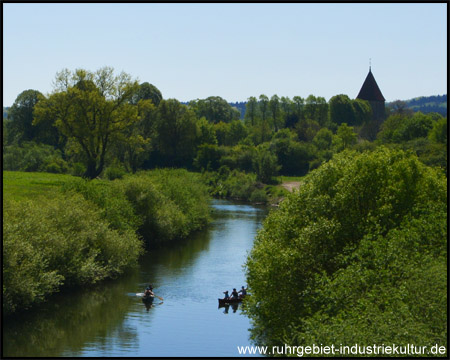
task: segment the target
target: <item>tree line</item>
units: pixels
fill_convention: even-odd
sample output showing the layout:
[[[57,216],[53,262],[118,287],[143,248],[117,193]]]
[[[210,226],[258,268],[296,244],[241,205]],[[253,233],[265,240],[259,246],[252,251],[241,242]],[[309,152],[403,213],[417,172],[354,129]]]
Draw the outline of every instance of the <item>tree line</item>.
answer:
[[[330,159],[336,153],[348,148],[372,149],[381,143],[400,144],[417,152],[426,161],[446,167],[446,155],[443,150],[447,119],[438,114],[417,115],[395,107],[385,109],[387,119],[380,129],[372,120],[372,109],[367,101],[350,98],[343,94],[335,95],[327,102],[323,97],[311,95],[305,98],[262,94],[257,97],[251,96],[246,103],[245,117],[241,119],[240,111],[218,96],[193,100],[185,105],[175,99],[165,99],[155,86],[147,82],[140,83],[124,72],[117,74],[108,66],[93,72],[83,69],[59,71],[55,77],[53,93],[45,96],[37,90],[27,90],[19,94],[3,122],[3,170],[41,171],[73,174],[91,179],[101,176],[112,178],[121,177],[124,173],[160,167],[179,167],[200,171],[218,171],[222,168],[256,174],[258,182],[271,183],[276,175],[301,176]],[[403,135],[388,136],[393,127],[399,127]]]

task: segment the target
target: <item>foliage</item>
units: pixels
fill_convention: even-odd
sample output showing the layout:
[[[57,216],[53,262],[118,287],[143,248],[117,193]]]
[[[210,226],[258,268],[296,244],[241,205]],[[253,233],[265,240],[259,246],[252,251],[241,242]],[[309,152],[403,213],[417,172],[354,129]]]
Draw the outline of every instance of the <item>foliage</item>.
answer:
[[[441,118],[435,122],[432,129],[430,131],[428,135],[429,139],[437,143],[447,144],[448,134],[448,127],[447,118]]]
[[[36,90],[26,90],[18,95],[13,105],[8,111],[8,119],[7,126],[8,136],[7,140],[9,144],[17,143],[20,144],[24,141],[28,142],[32,140],[37,136],[40,129],[36,126],[33,126],[33,112],[36,105],[40,100],[44,98],[40,92]]]
[[[136,90],[135,95],[134,93],[130,101],[134,104],[138,104],[140,100],[151,100],[154,105],[158,106],[160,102],[163,98],[161,93],[159,89],[155,86],[147,82],[143,82],[145,83],[140,84],[138,88]]]
[[[205,99],[201,99],[193,100],[189,102],[189,106],[196,114],[198,118],[205,117],[209,122],[216,123],[222,122],[227,123],[236,120],[240,119],[240,113],[237,109],[232,107],[227,101],[222,98],[218,96],[211,96]]]
[[[235,169],[231,171],[227,166],[223,166],[216,172],[205,172],[202,174],[203,182],[209,187],[209,191],[212,196],[223,198],[227,198],[239,200],[249,201],[254,191],[263,187],[263,185],[256,180],[256,174],[241,172]]]
[[[29,307],[32,303],[42,301],[50,294],[63,285],[68,286],[89,284],[120,274],[125,268],[134,264],[142,250],[140,241],[132,231],[126,231],[122,234],[115,230],[109,228],[107,222],[102,220],[95,205],[75,194],[70,196],[57,195],[52,198],[29,200],[19,202],[4,200],[3,237],[3,310],[6,314]]]
[[[37,144],[34,142],[22,142],[21,145],[9,145],[4,148],[3,159],[3,170],[16,171],[26,171],[30,172],[43,171],[55,173],[66,173],[70,167],[62,157],[61,151],[53,149],[53,146],[42,144]]]
[[[209,219],[208,196],[207,189],[196,174],[179,169],[180,170],[156,170],[148,172],[140,172],[133,176],[127,176],[122,180],[112,184],[114,192],[122,193],[130,203],[140,220],[139,233],[146,241],[151,246],[185,237],[192,232],[199,229],[205,225]]]
[[[139,214],[135,212],[125,195],[116,189],[116,183],[103,180],[94,180],[90,181],[82,178],[71,178],[62,185],[61,190],[66,193],[75,192],[80,194],[87,200],[97,206],[101,217],[106,221],[111,228],[122,232],[130,230],[136,232],[141,224]]]
[[[422,137],[427,137],[429,133],[433,128],[436,123],[440,121],[443,125],[443,121],[441,116],[437,114],[428,114],[426,115],[419,112],[412,115],[397,114],[389,116],[383,124],[382,123],[381,130],[377,137],[381,142],[386,143],[393,142],[398,143],[407,141]],[[442,132],[443,129],[433,131]]]
[[[346,149],[355,144],[357,140],[357,136],[355,132],[354,131],[352,126],[348,126],[344,121],[339,127],[337,131],[337,136],[342,142],[343,149]]]
[[[282,167],[278,165],[278,160],[275,154],[272,154],[268,148],[263,145],[259,145],[256,149],[256,153],[253,159],[253,168],[257,176],[257,180],[262,182],[268,184],[272,182],[272,177],[277,176],[279,170]]]
[[[343,94],[339,95],[336,95],[330,98],[329,105],[329,113],[330,121],[340,125],[343,123],[346,123],[351,125],[355,125],[355,114],[352,102],[348,96]]]
[[[157,111],[157,116],[155,126],[156,133],[155,144],[166,166],[181,166],[186,164],[190,165],[194,156],[196,148],[196,139],[198,132],[198,128],[194,112],[186,106],[173,98],[168,100],[162,100],[159,105]]]
[[[307,173],[309,168],[309,164],[314,158],[316,154],[316,150],[312,144],[305,142],[300,142],[296,141],[296,135],[288,129],[284,129],[276,133],[271,142],[270,146],[273,150],[277,158],[278,163],[281,167],[279,173],[283,175],[303,175]]]
[[[270,213],[257,237],[246,264],[247,278],[251,295],[246,304],[246,311],[254,322],[253,335],[257,341],[269,345],[300,343],[399,343],[446,344],[446,274],[447,202],[446,179],[440,172],[424,165],[413,155],[381,147],[371,152],[342,152],[305,177],[299,190],[288,195],[277,210]]]
[[[47,98],[38,102],[35,108],[35,116],[34,123],[39,124],[49,118],[55,119],[55,125],[62,134],[75,141],[83,152],[87,170],[85,176],[92,179],[96,177],[102,172],[109,147],[115,135],[130,127],[138,118],[137,108],[129,103],[138,86],[136,81],[132,81],[130,76],[126,72],[114,77],[112,68],[105,67],[93,73],[82,69],[75,70],[72,74],[69,70],[64,70],[57,74],[55,83],[56,91]]]
[[[249,199],[250,201],[250,202],[258,204],[263,204],[267,203],[268,199],[268,197],[264,189],[255,189],[251,194]]]
[[[194,160],[194,167],[200,170],[217,170],[221,165],[221,160],[226,152],[224,147],[220,147],[216,145],[208,144],[204,144],[199,146],[196,157]]]
[[[220,122],[214,125],[214,129],[217,137],[218,143],[220,145],[233,146],[237,144],[240,140],[244,139],[247,135],[247,129],[241,120],[234,120],[229,123]]]

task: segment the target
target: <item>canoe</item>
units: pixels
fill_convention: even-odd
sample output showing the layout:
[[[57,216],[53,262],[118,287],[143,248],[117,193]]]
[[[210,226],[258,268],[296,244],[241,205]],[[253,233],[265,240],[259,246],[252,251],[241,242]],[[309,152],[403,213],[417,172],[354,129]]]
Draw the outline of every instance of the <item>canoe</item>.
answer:
[[[148,303],[152,302],[154,300],[154,296],[142,296],[142,301]]]
[[[238,304],[238,303],[242,302],[242,298],[234,299],[220,299],[219,297],[218,302],[219,300],[219,306],[224,305],[234,304]]]

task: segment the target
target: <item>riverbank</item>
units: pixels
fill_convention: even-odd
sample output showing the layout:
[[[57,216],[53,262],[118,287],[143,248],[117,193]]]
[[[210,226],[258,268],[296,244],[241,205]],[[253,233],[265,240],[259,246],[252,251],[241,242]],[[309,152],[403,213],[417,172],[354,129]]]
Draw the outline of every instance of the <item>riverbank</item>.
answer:
[[[246,173],[241,171],[225,169],[213,172],[207,171],[201,174],[204,182],[208,187],[210,193],[214,198],[242,201],[257,205],[265,205],[278,206],[281,201],[294,189],[299,187],[301,177],[291,177],[281,176],[273,179],[273,184],[265,184],[257,181],[255,173]]]
[[[7,315],[44,301],[51,294],[63,288],[84,286],[121,275],[126,269],[135,266],[144,249],[185,237],[206,225],[209,219],[209,198],[206,187],[201,181],[198,174],[190,173],[185,170],[154,170],[124,177],[124,179],[111,181],[105,180],[86,181],[72,176],[37,173],[4,172],[3,225],[3,313]]]

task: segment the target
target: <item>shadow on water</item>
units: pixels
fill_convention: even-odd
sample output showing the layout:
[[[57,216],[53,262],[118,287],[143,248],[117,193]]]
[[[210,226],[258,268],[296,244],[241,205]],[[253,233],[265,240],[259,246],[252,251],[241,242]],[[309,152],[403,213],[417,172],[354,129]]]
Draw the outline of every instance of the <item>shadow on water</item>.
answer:
[[[139,300],[135,297],[124,295],[129,289],[127,284],[137,277],[137,271],[128,274],[122,279],[112,282],[108,281],[92,289],[73,291],[69,294],[56,294],[45,304],[38,306],[27,312],[16,315],[14,319],[10,318],[3,319],[3,356],[60,356],[63,350],[68,349],[75,352],[93,337],[101,339],[110,335],[113,330],[125,347],[133,347],[133,343],[136,336],[136,330],[121,326],[131,304]]]

